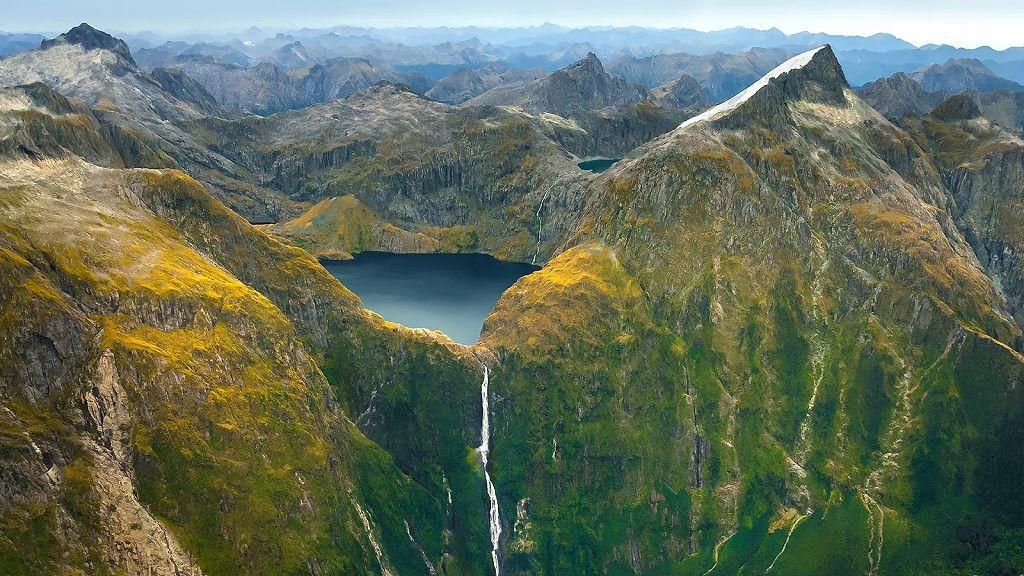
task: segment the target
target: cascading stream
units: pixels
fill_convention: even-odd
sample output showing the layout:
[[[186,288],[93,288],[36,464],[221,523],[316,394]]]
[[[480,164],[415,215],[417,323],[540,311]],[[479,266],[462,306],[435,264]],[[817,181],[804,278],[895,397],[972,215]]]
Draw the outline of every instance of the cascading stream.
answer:
[[[482,409],[481,444],[478,450],[481,456],[489,502],[489,519],[490,535],[492,547],[491,554],[495,572],[495,576],[499,576],[500,572],[498,556],[499,541],[501,533],[499,510],[495,489],[489,471],[489,443],[490,439],[488,383],[489,379],[488,367],[484,364],[483,369],[484,374],[481,387]]]

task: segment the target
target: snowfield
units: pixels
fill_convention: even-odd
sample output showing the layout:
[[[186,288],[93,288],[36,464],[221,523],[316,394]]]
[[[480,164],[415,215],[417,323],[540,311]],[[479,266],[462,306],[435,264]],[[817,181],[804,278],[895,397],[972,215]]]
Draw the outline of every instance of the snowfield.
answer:
[[[810,62],[814,55],[825,46],[822,46],[800,54],[789,59],[767,73],[756,82],[731,98],[682,123],[678,128],[685,128],[703,121],[710,120],[733,110],[749,99],[772,80],[787,72],[801,68]]]

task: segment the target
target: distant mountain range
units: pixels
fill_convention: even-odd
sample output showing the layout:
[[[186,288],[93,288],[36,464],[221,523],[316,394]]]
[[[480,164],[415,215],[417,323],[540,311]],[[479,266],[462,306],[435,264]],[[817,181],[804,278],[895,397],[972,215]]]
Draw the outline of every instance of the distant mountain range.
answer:
[[[952,95],[961,95],[973,102],[979,113],[1007,130],[1024,133],[1024,90],[1021,86],[994,76],[980,68],[974,68],[974,73],[965,76],[961,74],[966,68],[952,60],[947,65],[934,65],[911,75],[900,72],[867,85],[859,90],[861,97],[873,107],[890,119],[898,120],[906,116],[920,116],[930,113]],[[958,70],[952,77],[942,74],[950,70]],[[920,80],[926,81],[924,87]]]
[[[777,29],[736,28],[707,32],[682,28],[660,29],[637,27],[594,27],[572,28],[546,24],[534,27],[504,28],[470,27],[376,28],[338,26],[333,28],[276,30],[253,28],[237,33],[197,33],[172,35],[150,32],[121,34],[145,69],[169,65],[178,56],[205,54],[245,67],[266,61],[285,67],[311,65],[338,57],[362,57],[376,65],[386,64],[401,70],[416,70],[436,80],[463,67],[477,68],[497,59],[522,69],[540,66],[549,71],[573,62],[592,52],[609,61],[621,56],[645,57],[664,54],[708,55],[717,53],[738,54],[754,48],[777,49],[792,54],[825,44],[831,44],[852,85],[857,86],[900,71],[909,72],[954,58],[976,58],[1003,77],[1024,84],[1024,46],[998,50],[987,47],[968,49],[944,45],[917,46],[887,33],[868,36],[835,35],[805,32],[786,34]],[[45,37],[37,34],[0,33],[0,55],[34,48]]]
[[[0,573],[13,574],[456,576],[725,575],[1014,575],[1024,570],[1024,140],[1000,126],[1021,97],[985,61],[944,60],[854,90],[832,47],[745,49],[729,54],[605,55],[574,42],[548,54],[556,69],[506,77],[512,60],[494,56],[492,39],[429,44],[432,56],[391,40],[363,43],[374,55],[322,55],[313,43],[251,29],[226,45],[248,61],[192,38],[148,69],[135,45],[84,24],[0,62]],[[406,328],[370,311],[314,257],[344,258],[364,250],[470,252],[543,266],[503,292],[471,347],[435,330]],[[261,116],[229,104],[235,102],[311,98],[314,104]],[[435,98],[467,99],[455,106],[374,74],[435,80]],[[616,159],[602,174],[581,169],[583,159]],[[572,33],[547,25],[533,32],[542,39]],[[230,73],[223,94],[206,88]],[[409,30],[409,43],[433,32]],[[202,77],[188,63],[210,65]]]

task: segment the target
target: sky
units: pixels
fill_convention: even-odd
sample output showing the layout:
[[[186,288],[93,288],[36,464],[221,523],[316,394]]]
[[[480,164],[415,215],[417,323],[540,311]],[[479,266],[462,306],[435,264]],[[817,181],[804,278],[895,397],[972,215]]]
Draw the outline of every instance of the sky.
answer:
[[[57,33],[84,21],[107,31],[133,32],[148,30],[169,32],[242,30],[252,25],[279,28],[317,27],[352,25],[381,27],[402,26],[527,26],[550,22],[567,26],[636,25],[662,28],[677,27],[711,30],[742,26],[764,29],[776,27],[787,33],[803,31],[866,35],[884,31],[916,44],[937,43],[972,48],[983,44],[1000,49],[1024,44],[1024,0],[657,0],[165,0],[0,0],[0,30]]]

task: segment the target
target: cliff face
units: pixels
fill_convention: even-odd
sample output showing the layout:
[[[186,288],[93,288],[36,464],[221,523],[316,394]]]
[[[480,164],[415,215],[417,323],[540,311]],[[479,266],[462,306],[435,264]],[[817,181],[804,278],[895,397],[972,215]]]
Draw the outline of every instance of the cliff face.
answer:
[[[290,191],[294,200],[320,201],[332,196],[352,194],[386,222],[410,232],[437,238],[445,246],[461,247],[462,251],[484,251],[511,260],[529,260],[539,252],[546,258],[552,251],[558,222],[544,217],[579,202],[579,192],[585,179],[566,148],[584,153],[590,136],[578,125],[557,117],[541,117],[493,108],[459,109],[425,99],[400,85],[381,84],[341,101],[265,118],[249,118],[232,122],[208,121],[196,129],[216,149],[228,151],[234,161],[248,169],[261,185]]]
[[[5,400],[0,415],[1,564],[8,573],[138,573],[140,566],[160,574],[241,573],[480,573],[487,564],[483,476],[464,456],[478,442],[480,361],[469,350],[440,337],[391,325],[360,308],[359,301],[304,252],[273,241],[211,198],[197,182],[178,171],[103,169],[67,153],[43,158],[44,143],[33,143],[34,158],[9,145],[0,164],[0,260],[3,288],[0,300],[0,389]],[[59,109],[41,106],[17,90],[3,93],[5,126],[53,121]],[[93,125],[74,120],[82,143],[103,140]],[[20,139],[34,132],[27,127],[12,132]]]
[[[1022,237],[1021,207],[1018,193],[1024,185],[1024,142],[981,116],[981,111],[970,97],[963,95],[950,98],[928,116],[904,119],[903,125],[934,163],[952,197],[949,209],[982,265],[992,277],[1019,326],[1024,319],[1024,282],[1021,275]]]
[[[547,76],[532,82],[499,87],[468,100],[465,104],[469,106],[492,105],[513,105],[534,113],[546,112],[563,116],[569,116],[579,112],[614,106],[623,106],[637,103],[650,96],[647,89],[607,73],[596,55],[589,53],[586,57]]]
[[[909,573],[911,566],[1006,565],[1010,557],[977,548],[954,557],[947,545],[980,528],[975,517],[1001,518],[1000,538],[1012,539],[1018,502],[1008,489],[1022,453],[1005,445],[1022,421],[1020,329],[958,224],[939,171],[909,135],[893,127],[854,95],[827,47],[729,111],[655,139],[593,182],[586,207],[564,245],[573,247],[507,291],[486,323],[483,341],[502,361],[490,380],[495,394],[505,399],[495,414],[495,480],[503,510],[511,511],[506,565],[510,573],[676,572],[681,573]]]

